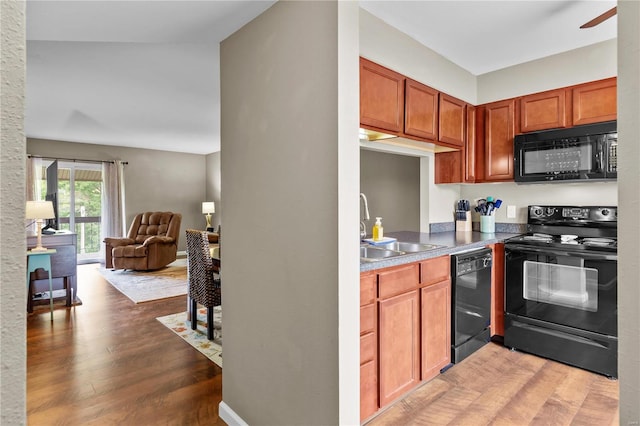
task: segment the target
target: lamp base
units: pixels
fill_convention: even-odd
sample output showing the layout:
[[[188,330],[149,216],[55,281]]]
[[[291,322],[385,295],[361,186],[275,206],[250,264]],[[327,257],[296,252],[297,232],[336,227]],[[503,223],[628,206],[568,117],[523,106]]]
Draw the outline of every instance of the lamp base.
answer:
[[[46,252],[48,249],[44,247],[40,246],[36,247],[33,248],[29,250],[32,252]]]

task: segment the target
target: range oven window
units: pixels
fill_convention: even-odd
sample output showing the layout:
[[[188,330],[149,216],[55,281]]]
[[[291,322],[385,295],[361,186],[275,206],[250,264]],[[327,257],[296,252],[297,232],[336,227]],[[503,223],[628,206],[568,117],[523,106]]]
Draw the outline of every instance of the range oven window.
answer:
[[[542,147],[529,150],[523,150],[523,164],[524,166],[523,175],[530,175],[543,174],[555,172],[572,172],[585,171],[590,172],[593,168],[592,143],[585,143],[580,145],[564,148],[554,147],[542,148]]]
[[[577,258],[566,258],[572,265],[543,263],[529,260],[524,261],[523,286],[523,297],[527,300],[595,312],[598,307],[598,269],[584,267],[584,260]]]
[[[593,256],[579,256],[547,250],[545,254],[522,247],[515,248],[505,244],[506,261],[505,290],[505,311],[516,315],[613,336],[617,335],[617,261]]]

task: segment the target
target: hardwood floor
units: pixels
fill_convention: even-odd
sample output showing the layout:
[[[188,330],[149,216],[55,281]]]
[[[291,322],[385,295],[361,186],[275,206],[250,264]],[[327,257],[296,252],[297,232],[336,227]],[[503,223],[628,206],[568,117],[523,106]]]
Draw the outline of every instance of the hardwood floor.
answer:
[[[54,314],[54,322],[50,322],[48,305],[37,307],[27,318],[27,412],[29,425],[67,424],[72,425],[152,425],[164,424],[187,425],[226,425],[218,416],[218,406],[222,396],[222,370],[154,319],[159,316],[186,311],[186,296],[144,303],[136,305],[106,282],[97,271],[97,265],[79,265],[78,270],[78,295],[84,304],[70,309],[58,304]]]
[[[37,307],[27,318],[27,411],[29,425],[67,424],[72,425],[225,425],[218,417],[218,405],[222,397],[222,370],[156,321],[156,317],[186,310],[186,297],[179,297],[136,305],[106,282],[98,272],[95,265],[80,265],[78,269],[78,294],[84,304],[73,308],[58,306],[54,313],[54,323],[49,322],[48,305]],[[599,375],[519,352],[512,352],[495,344],[489,344],[459,364],[424,385],[369,422],[368,426],[395,425],[618,425],[618,382]]]
[[[519,352],[512,352],[501,346],[491,343],[404,398],[367,424],[367,426],[400,425],[601,425],[618,425],[618,381],[552,361]]]

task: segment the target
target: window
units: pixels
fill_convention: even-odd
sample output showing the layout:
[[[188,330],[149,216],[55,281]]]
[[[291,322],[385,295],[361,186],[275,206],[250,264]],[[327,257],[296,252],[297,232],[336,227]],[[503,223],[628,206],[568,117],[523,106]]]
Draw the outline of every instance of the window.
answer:
[[[102,168],[100,163],[90,163],[58,161],[57,170],[57,193],[58,229],[73,230],[77,235],[78,263],[99,262],[101,218],[102,176]],[[54,162],[43,160],[43,170]],[[48,185],[43,186],[43,200],[46,195],[44,189]],[[43,171],[43,181],[47,174]]]

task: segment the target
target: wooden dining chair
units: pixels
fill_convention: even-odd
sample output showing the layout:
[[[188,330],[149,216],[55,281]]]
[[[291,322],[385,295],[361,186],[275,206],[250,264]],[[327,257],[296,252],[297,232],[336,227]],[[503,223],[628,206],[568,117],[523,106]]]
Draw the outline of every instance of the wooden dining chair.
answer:
[[[191,329],[197,330],[197,305],[199,304],[207,308],[207,340],[213,340],[213,307],[221,305],[221,284],[220,280],[214,278],[214,272],[219,273],[219,265],[215,265],[209,251],[209,243],[207,233],[203,231],[191,229],[186,230],[188,278],[188,295],[190,299],[190,307]]]

